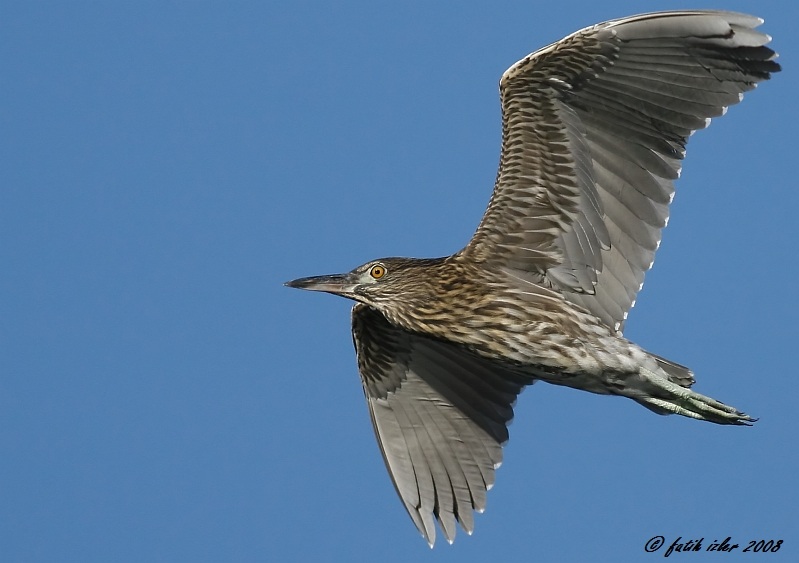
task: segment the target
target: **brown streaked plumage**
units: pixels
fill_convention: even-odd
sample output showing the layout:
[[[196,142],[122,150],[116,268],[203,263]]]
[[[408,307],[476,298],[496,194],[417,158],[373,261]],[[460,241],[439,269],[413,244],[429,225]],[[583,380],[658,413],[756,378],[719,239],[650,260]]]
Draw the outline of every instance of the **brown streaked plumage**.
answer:
[[[447,541],[454,540],[457,522],[470,534],[473,528],[473,511],[482,511],[506,442],[513,403],[522,388],[539,380],[598,393],[629,397],[657,413],[681,415],[720,424],[747,425],[754,420],[736,409],[688,389],[695,382],[689,369],[641,349],[621,336],[624,324],[660,241],[689,135],[742,99],[742,94],[780,69],[766,35],[754,30],[762,21],[747,15],[709,10],[647,14],[590,26],[528,56],[509,68],[500,79],[503,126],[501,159],[493,195],[475,235],[464,249],[444,259],[385,258],[367,263],[346,274],[305,278],[286,283],[291,287],[329,292],[353,299],[352,330],[363,387],[380,448],[397,491],[419,531],[433,546],[437,519]]]

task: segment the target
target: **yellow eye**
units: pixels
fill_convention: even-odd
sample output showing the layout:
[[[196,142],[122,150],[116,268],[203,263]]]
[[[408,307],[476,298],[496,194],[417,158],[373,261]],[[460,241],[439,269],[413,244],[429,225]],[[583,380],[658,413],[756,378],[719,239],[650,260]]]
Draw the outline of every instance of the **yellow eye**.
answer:
[[[379,265],[374,265],[370,270],[370,274],[374,279],[378,279],[382,278],[385,274],[386,270],[383,266]]]

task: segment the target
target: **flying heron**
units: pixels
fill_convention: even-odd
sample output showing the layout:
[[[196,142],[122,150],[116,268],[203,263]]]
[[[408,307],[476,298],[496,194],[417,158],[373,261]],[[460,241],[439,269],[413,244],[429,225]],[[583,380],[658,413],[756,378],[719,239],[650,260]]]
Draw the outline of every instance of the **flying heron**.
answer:
[[[432,547],[436,537],[435,519],[449,542],[454,540],[457,521],[468,534],[473,531],[473,511],[483,512],[507,438],[513,403],[522,389],[538,380],[597,393],[628,397],[659,414],[676,414],[720,424],[747,425],[755,419],[731,407],[689,389],[695,379],[688,368],[646,351],[623,337],[624,323],[658,247],[689,136],[742,99],[743,94],[780,69],[766,35],[755,30],[763,21],[750,15],[716,11],[678,11],[639,15],[589,26],[524,58],[505,71],[499,82],[502,111],[502,146],[498,173],[490,203],[470,243],[451,256],[433,259],[387,258],[371,261],[344,274],[303,278],[286,283],[291,287],[332,293],[357,301],[352,310],[352,331],[362,383],[376,436],[394,485],[416,527]]]

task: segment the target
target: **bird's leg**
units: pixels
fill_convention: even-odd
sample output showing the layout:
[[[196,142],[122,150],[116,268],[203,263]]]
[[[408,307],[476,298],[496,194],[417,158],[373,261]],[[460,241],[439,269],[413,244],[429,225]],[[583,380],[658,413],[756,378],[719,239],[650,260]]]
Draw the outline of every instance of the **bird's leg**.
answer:
[[[638,402],[656,412],[663,414],[669,414],[673,413],[701,420],[705,420],[719,424],[744,425],[750,425],[757,420],[736,409],[735,408],[671,382],[655,373],[642,368],[642,374],[645,378],[649,387],[644,395],[637,393],[629,395]]]

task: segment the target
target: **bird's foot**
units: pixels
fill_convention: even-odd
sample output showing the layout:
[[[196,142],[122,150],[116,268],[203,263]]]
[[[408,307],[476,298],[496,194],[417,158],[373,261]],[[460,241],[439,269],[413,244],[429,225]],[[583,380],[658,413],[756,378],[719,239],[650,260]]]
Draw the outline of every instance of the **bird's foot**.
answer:
[[[657,389],[653,396],[641,397],[634,397],[637,401],[654,411],[663,414],[678,414],[688,417],[720,424],[741,425],[752,425],[756,419],[730,406],[659,377],[649,378],[649,383],[655,385]]]

